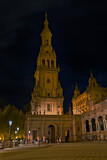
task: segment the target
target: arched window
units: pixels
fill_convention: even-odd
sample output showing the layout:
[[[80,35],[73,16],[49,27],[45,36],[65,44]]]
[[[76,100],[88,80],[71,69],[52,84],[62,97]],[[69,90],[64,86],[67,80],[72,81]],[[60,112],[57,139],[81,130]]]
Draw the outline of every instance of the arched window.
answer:
[[[87,119],[85,123],[86,125],[86,132],[90,132],[89,123],[89,121]]]
[[[47,46],[49,42],[48,43],[48,38],[46,41]]]
[[[45,60],[43,58],[42,63],[42,65],[45,66]]]
[[[47,66],[50,67],[50,63],[48,59],[47,62]]]
[[[52,69],[54,66],[54,62],[55,61],[51,60],[51,65]]]
[[[48,97],[50,97],[50,93],[48,93]]]
[[[80,127],[77,128],[79,133],[80,130]]]
[[[50,111],[50,104],[47,104],[47,111]]]
[[[47,83],[50,83],[50,79],[48,77],[47,79]]]
[[[96,131],[96,127],[95,118],[92,118],[91,122],[92,124],[92,130],[95,131]]]
[[[103,119],[101,115],[98,119],[99,123],[100,130],[103,131],[104,130]]]

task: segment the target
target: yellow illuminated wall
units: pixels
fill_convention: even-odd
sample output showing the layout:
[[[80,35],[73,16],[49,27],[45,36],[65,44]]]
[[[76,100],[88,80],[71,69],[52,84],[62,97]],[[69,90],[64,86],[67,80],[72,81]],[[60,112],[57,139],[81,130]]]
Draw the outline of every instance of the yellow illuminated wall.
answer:
[[[40,51],[37,60],[37,69],[34,75],[35,79],[35,84],[34,89],[32,95],[31,106],[31,110],[32,114],[36,114],[57,115],[57,114],[61,115],[63,110],[63,90],[61,86],[60,82],[58,79],[58,73],[60,70],[60,69],[56,64],[56,55],[55,51],[52,46],[51,43],[52,34],[48,26],[49,23],[47,19],[47,14],[45,14],[44,28],[43,29],[40,35],[41,35],[41,41],[42,43],[40,47]]]
[[[104,88],[99,85],[96,81],[96,79],[93,75],[91,72],[89,80],[89,84],[85,92],[81,94],[80,93],[79,88],[78,90],[77,84],[74,92],[74,95],[72,99],[73,109],[73,114],[82,114],[87,112],[91,112],[89,111],[96,109],[94,108],[94,104],[95,104],[102,101],[107,98],[107,88]]]

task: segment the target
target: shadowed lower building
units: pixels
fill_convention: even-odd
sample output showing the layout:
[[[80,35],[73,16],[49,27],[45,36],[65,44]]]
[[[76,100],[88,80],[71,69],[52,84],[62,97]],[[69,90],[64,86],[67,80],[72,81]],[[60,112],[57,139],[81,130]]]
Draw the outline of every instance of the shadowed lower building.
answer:
[[[63,101],[64,99],[63,94],[63,90],[61,86],[60,82],[58,79],[58,74],[60,70],[59,65],[57,68],[56,59],[56,55],[55,51],[52,46],[51,43],[52,34],[48,26],[47,14],[45,14],[44,28],[43,29],[41,33],[41,45],[39,54],[37,60],[37,67],[36,71],[34,75],[35,79],[35,84],[34,89],[32,94],[31,105],[31,111],[28,116],[27,119],[27,137],[32,140],[37,139],[35,138],[39,137],[43,138],[44,136],[49,139],[51,139],[51,142],[56,142],[57,137],[61,137],[63,143],[64,142],[70,142],[76,140],[76,136],[75,138],[74,136],[76,128],[75,126],[73,129],[74,123],[77,124],[79,139],[81,136],[81,122],[80,115],[76,115],[73,117],[71,113],[71,107],[70,105],[68,114],[64,115],[63,108]]]

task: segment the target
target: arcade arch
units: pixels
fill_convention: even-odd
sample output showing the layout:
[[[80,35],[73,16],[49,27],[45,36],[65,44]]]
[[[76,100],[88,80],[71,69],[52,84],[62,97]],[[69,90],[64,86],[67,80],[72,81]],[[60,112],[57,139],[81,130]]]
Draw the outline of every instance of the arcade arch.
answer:
[[[48,138],[51,143],[55,143],[55,129],[54,125],[49,125],[48,128]]]
[[[99,116],[98,120],[100,129],[102,131],[104,131],[104,127],[103,120],[102,116]]]
[[[96,127],[95,118],[92,118],[91,122],[92,124],[92,130],[95,131],[96,131]]]
[[[89,123],[89,121],[87,119],[85,123],[86,125],[86,132],[90,132]]]

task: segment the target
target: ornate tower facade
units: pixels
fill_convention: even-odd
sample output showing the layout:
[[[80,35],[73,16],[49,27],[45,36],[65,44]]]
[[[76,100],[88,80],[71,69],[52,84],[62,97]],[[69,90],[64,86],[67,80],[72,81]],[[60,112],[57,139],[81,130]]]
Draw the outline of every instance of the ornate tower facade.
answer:
[[[77,84],[75,89],[74,91],[74,95],[72,99],[73,109],[73,114],[83,114],[91,111],[95,109],[94,108],[93,106],[98,103],[106,99],[107,99],[107,88],[104,88],[100,86],[97,82],[96,78],[93,75],[91,71],[90,76],[90,77],[88,81],[89,83],[87,88],[85,92],[81,94],[80,93],[79,88],[78,90]]]
[[[52,46],[51,42],[52,34],[48,26],[49,23],[47,19],[47,14],[45,14],[44,28],[43,29],[40,35],[41,37],[41,42],[40,51],[37,60],[37,67],[36,71],[34,75],[35,79],[35,84],[34,89],[32,94],[31,105],[31,113],[36,115],[39,114],[44,115],[42,114],[49,115],[62,115],[63,109],[63,101],[64,99],[63,94],[63,90],[61,86],[60,82],[58,79],[58,74],[61,68],[57,67],[56,60],[56,55],[55,51]]]

